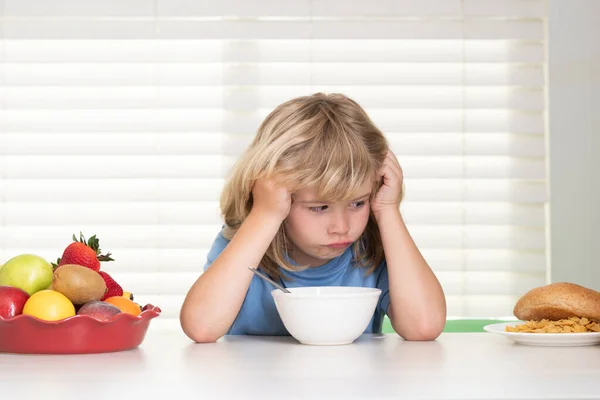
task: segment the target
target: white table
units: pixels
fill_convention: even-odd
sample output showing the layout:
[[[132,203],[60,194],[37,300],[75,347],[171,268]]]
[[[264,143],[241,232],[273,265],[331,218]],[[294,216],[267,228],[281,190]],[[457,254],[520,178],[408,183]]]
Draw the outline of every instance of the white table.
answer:
[[[434,342],[407,342],[394,335],[364,336],[351,345],[332,347],[317,347],[301,345],[290,337],[226,337],[213,344],[194,344],[181,333],[164,333],[150,331],[140,348],[126,352],[91,355],[22,355],[0,354],[0,399],[14,400],[43,399],[78,400],[86,398],[107,400],[162,399],[278,399],[301,398],[346,399],[357,398],[380,399],[583,399],[600,398],[600,346],[559,348],[516,345],[505,337],[486,333],[447,333]]]

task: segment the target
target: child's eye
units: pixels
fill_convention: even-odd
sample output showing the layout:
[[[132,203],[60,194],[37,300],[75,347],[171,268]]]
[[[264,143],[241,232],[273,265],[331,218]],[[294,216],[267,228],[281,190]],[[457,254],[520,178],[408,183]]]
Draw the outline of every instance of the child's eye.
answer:
[[[309,207],[309,210],[313,212],[320,212],[324,211],[329,207],[326,205],[322,205],[324,206]]]
[[[356,208],[357,209],[363,207],[365,205],[365,201],[364,200],[362,201],[352,202],[351,205],[352,208]]]

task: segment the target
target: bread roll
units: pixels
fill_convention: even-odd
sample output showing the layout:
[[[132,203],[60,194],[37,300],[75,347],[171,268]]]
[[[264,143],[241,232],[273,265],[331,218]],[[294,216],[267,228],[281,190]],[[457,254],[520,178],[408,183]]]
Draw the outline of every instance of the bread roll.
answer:
[[[600,292],[595,291],[576,284],[564,282],[559,282],[536,288],[528,292],[519,299],[514,308],[514,315],[521,320],[534,320],[538,321],[544,319],[555,320],[566,319],[572,317],[585,317],[589,319],[600,320]]]

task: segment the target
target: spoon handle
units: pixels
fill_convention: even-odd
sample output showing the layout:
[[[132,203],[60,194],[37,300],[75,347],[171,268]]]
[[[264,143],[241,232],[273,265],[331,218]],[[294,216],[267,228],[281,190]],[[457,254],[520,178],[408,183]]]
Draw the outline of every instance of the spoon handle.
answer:
[[[256,269],[251,267],[247,267],[257,275],[263,279],[269,282],[277,288],[282,291],[286,293],[291,293],[290,291],[278,284],[271,279],[267,276],[263,274]]]

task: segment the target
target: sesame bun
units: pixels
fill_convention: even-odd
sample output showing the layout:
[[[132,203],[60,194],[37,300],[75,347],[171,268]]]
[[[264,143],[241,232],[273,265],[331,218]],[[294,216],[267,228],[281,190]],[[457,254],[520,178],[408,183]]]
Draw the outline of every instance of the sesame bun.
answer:
[[[576,284],[564,282],[559,282],[536,288],[531,290],[521,297],[516,304],[513,311],[515,316],[523,321],[532,320],[538,321],[543,319],[554,320],[566,319],[572,317],[585,317],[589,319],[600,320],[600,292],[595,291]]]

